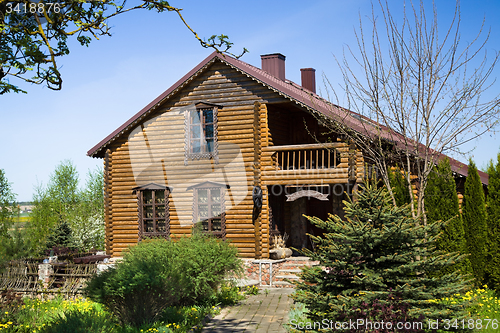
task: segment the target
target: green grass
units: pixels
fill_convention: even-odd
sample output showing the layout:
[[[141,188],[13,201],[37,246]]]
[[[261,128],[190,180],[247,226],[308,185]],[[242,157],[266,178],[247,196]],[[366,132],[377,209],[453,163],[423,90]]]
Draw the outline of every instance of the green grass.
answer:
[[[304,332],[298,329],[300,324],[300,327],[304,327],[313,326],[312,321],[307,318],[306,315],[307,310],[304,304],[300,303],[296,303],[291,306],[289,313],[289,322],[285,326],[288,332],[292,332],[295,333],[300,332]]]
[[[213,315],[220,312],[220,306],[213,305],[167,308],[163,314],[161,320],[151,325],[138,328],[133,328],[129,326],[121,326],[102,305],[82,298],[70,301],[58,298],[46,301],[25,299],[24,304],[14,314],[4,310],[0,316],[0,332],[5,333],[15,332],[24,333],[61,333],[65,332],[80,333],[127,333],[160,332],[185,333],[195,327],[201,328],[202,320],[208,315]]]
[[[29,223],[31,221],[31,217],[29,215],[27,216],[18,216],[14,217],[14,222],[17,223]]]
[[[73,300],[65,300],[60,297],[50,300],[42,301],[38,299],[23,299],[19,304],[10,304],[0,303],[0,333],[103,333],[140,333],[151,332],[186,333],[195,327],[195,331],[201,329],[204,319],[208,316],[212,316],[219,313],[222,305],[231,305],[236,303],[247,295],[258,293],[258,288],[251,287],[241,290],[229,285],[223,285],[215,298],[206,304],[184,307],[170,307],[165,310],[159,320],[151,325],[135,328],[128,326],[120,325],[114,317],[101,304],[81,298]]]

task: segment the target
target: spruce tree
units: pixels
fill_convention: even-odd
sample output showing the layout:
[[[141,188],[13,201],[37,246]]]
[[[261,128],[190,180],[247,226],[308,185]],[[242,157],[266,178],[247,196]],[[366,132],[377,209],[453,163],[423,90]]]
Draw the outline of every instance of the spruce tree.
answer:
[[[72,235],[72,231],[70,226],[68,222],[64,221],[60,221],[56,226],[50,229],[50,233],[47,238],[46,246],[45,247],[47,251],[54,250],[57,248],[67,248],[67,250],[65,249],[62,251],[66,251],[74,249],[74,241]],[[60,249],[56,249],[59,251]]]
[[[486,271],[486,282],[490,286],[500,292],[500,154],[498,154],[496,164],[490,161],[487,171],[489,176],[488,189],[488,195],[486,201],[488,238],[486,262],[488,263]]]
[[[464,229],[466,238],[467,250],[470,255],[470,260],[474,275],[477,284],[482,284],[485,276],[486,262],[486,248],[487,236],[486,213],[485,198],[482,183],[481,183],[477,168],[474,162],[470,159],[468,170],[468,175],[465,184],[463,203],[463,215]]]
[[[432,319],[462,318],[465,314],[464,306],[459,304],[445,304],[435,301],[463,291],[466,287],[466,281],[457,272],[433,278],[429,273],[439,270],[465,257],[458,254],[437,254],[433,252],[437,234],[442,227],[442,222],[426,225],[418,225],[409,213],[409,206],[394,207],[386,188],[375,189],[366,183],[359,192],[356,201],[345,201],[345,221],[338,217],[331,215],[327,222],[315,217],[307,217],[311,222],[326,231],[323,236],[310,236],[316,244],[316,252],[305,250],[304,254],[321,263],[317,266],[304,268],[301,277],[302,281],[296,282],[296,292],[291,296],[294,300],[305,304],[308,310],[307,316],[313,321],[321,321],[325,318],[334,321],[359,320],[386,321],[424,321]]]
[[[425,196],[425,204],[428,223],[434,223],[438,221],[442,221],[446,223],[436,244],[437,249],[447,253],[458,252],[465,254],[467,251],[463,224],[459,209],[459,204],[455,181],[453,177],[450,164],[448,159],[442,159],[430,174],[428,180]],[[437,274],[443,274],[458,270],[465,274],[473,273],[468,258],[455,265],[444,268],[445,269]]]

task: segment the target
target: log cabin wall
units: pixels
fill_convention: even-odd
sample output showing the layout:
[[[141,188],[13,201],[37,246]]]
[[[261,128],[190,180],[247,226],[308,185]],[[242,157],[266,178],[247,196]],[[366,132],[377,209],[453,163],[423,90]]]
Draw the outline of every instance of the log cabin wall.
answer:
[[[104,162],[104,204],[105,226],[105,245],[106,253],[112,253],[112,243],[113,237],[111,215],[111,198],[112,188],[111,165],[111,152],[108,148],[105,153]]]
[[[138,242],[138,234],[137,197],[131,192],[134,187],[152,182],[174,188],[169,196],[170,206],[170,231],[173,238],[191,233],[193,193],[184,189],[189,186],[194,185],[200,181],[200,174],[207,174],[206,180],[219,181],[231,180],[232,185],[226,196],[226,203],[230,203],[233,197],[243,198],[240,202],[226,211],[226,236],[239,250],[242,257],[267,256],[268,250],[267,246],[268,232],[266,224],[260,226],[256,249],[256,237],[252,220],[253,202],[251,193],[254,185],[254,129],[255,103],[283,102],[284,98],[267,88],[232,69],[228,66],[216,61],[199,76],[193,80],[130,133],[123,135],[109,146],[109,160],[107,164],[108,184],[109,193],[106,199],[110,208],[106,210],[107,236],[107,250],[114,256],[120,256],[126,248]],[[180,172],[177,167],[184,164],[184,114],[177,109],[200,101],[222,105],[218,112],[219,165],[214,164],[212,160],[191,160]],[[258,109],[258,125],[265,134],[267,130],[267,116],[264,105],[262,109]],[[218,180],[210,179],[210,173],[225,164],[224,174],[218,174]],[[243,162],[232,169],[230,159],[225,159],[225,155]],[[260,218],[267,219],[267,197]],[[188,180],[180,185],[176,180],[183,177]]]
[[[202,63],[156,100],[148,110],[127,122],[111,140],[90,152],[90,156],[104,158],[106,251],[114,256],[120,256],[127,247],[138,242],[138,203],[132,189],[152,183],[168,187],[170,214],[170,230],[172,238],[190,234],[193,219],[194,195],[192,187],[207,181],[230,185],[223,200],[226,204],[226,236],[239,250],[242,257],[267,258],[269,249],[269,223],[270,217],[268,191],[270,187],[291,185],[298,188],[309,185],[338,184],[348,185],[355,190],[357,184],[364,180],[365,162],[362,152],[356,147],[328,132],[310,112],[313,107],[297,90],[287,88],[295,85],[291,82],[277,81],[258,71],[248,69],[245,64],[224,61],[215,57]],[[218,159],[187,159],[186,148],[187,108],[199,102],[210,103],[221,106],[215,114],[218,119],[217,137]],[[262,211],[253,222],[253,186],[259,186],[263,193]],[[333,210],[340,210],[340,198],[331,204]],[[290,219],[290,210],[280,214],[286,219]],[[296,97],[284,98],[279,91]],[[138,126],[132,129],[125,127],[138,122]],[[242,74],[239,70],[254,74]],[[457,183],[461,203],[460,187]],[[197,73],[188,78],[196,69]]]
[[[186,189],[203,181],[212,181],[225,184],[232,183],[225,196],[226,208],[226,236],[239,250],[241,257],[258,258],[267,258],[269,249],[269,206],[267,185],[295,182],[302,184],[325,183],[348,183],[349,149],[345,142],[334,142],[340,157],[335,172],[324,170],[312,174],[282,172],[277,174],[272,164],[273,147],[312,139],[305,130],[303,118],[311,128],[317,123],[312,116],[296,108],[276,93],[219,61],[215,61],[162,105],[157,105],[157,110],[146,118],[133,130],[123,134],[115,141],[108,145],[105,159],[106,183],[106,250],[114,256],[121,256],[123,251],[138,242],[138,202],[132,188],[150,183],[167,186],[173,189],[169,195],[170,215],[170,236],[175,238],[190,234],[193,218],[193,192]],[[219,165],[212,159],[189,160],[185,166],[185,116],[182,109],[201,101],[221,105],[218,111],[218,133]],[[252,223],[253,206],[252,191],[254,186],[261,186],[263,193],[263,206],[256,224]],[[356,160],[358,180],[362,179],[363,167],[362,156],[358,154]],[[293,116],[287,117],[285,113],[290,111]]]
[[[261,181],[262,177],[262,149],[268,147],[270,139],[268,121],[269,114],[266,104],[255,102],[254,106],[255,118],[255,131],[256,135],[254,136],[255,142],[255,173],[256,177],[254,181],[255,186],[258,186],[262,191],[262,208],[256,221],[254,221],[255,225],[255,242],[256,246],[255,253],[256,258],[269,258],[269,204],[267,187],[263,185]]]

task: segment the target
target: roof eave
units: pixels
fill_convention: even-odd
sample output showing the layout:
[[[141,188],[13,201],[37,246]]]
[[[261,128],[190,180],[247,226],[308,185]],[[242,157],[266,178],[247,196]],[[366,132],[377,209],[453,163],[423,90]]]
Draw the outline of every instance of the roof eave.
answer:
[[[210,66],[217,57],[217,52],[213,52],[189,72],[180,79],[150,103],[147,105],[109,135],[97,144],[87,152],[87,156],[98,158],[104,158],[104,148],[117,139],[120,135],[134,127],[139,122],[150,114],[166,100],[176,93],[201,73],[206,67]]]

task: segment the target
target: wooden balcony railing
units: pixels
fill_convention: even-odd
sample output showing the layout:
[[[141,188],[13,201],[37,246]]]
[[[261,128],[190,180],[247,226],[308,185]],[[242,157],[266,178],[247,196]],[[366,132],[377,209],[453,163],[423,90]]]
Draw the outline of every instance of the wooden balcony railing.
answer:
[[[273,146],[272,149],[274,152],[271,157],[273,167],[277,170],[316,170],[336,168],[340,161],[340,154],[335,148],[336,144],[310,144],[308,145]]]

